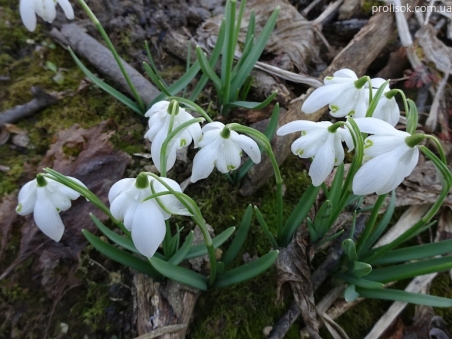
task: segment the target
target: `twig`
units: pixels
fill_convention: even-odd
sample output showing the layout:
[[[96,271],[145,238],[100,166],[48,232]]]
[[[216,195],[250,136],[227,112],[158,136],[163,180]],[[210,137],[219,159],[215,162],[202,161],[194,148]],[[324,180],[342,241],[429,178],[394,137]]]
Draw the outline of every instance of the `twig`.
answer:
[[[18,121],[24,118],[32,115],[40,110],[49,106],[56,103],[58,100],[57,98],[47,93],[42,89],[38,87],[32,87],[31,91],[35,97],[34,99],[27,103],[23,105],[19,105],[13,108],[0,113],[0,127],[7,123],[13,123]]]

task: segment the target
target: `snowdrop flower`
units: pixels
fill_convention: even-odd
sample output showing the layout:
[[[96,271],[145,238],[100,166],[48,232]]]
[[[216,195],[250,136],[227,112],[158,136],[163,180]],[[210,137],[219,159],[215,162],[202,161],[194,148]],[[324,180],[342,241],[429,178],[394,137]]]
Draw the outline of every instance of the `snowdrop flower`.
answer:
[[[46,177],[39,173],[36,178],[23,186],[19,193],[18,200],[18,205],[16,208],[16,212],[21,215],[27,215],[33,212],[34,219],[36,224],[45,235],[58,242],[61,238],[64,232],[64,225],[59,214],[60,211],[65,211],[71,207],[71,201],[76,199],[81,195],[74,190],[50,178]],[[72,177],[67,177],[80,184],[86,186],[77,179]]]
[[[160,172],[160,155],[162,146],[168,135],[168,130],[170,125],[172,105],[167,101],[160,101],[152,106],[144,116],[149,117],[149,129],[144,136],[152,142],[151,149],[151,154],[154,164]],[[167,153],[167,164],[166,169],[168,170],[172,168],[176,159],[176,153],[178,149],[189,146],[192,141],[194,141],[195,148],[202,136],[200,124],[196,123],[191,125],[190,125],[185,129],[169,143]],[[181,107],[178,107],[178,111],[174,117],[172,129],[173,130],[185,122],[195,118]],[[175,105],[178,102],[173,101]]]
[[[165,192],[168,191],[165,186],[153,178],[141,172],[136,178],[128,178],[120,180],[112,186],[109,192],[108,198],[110,202],[110,210],[113,216],[119,220],[123,220],[125,226],[131,233],[133,242],[138,251],[148,258],[153,256],[165,237],[166,229],[165,220],[169,218],[172,214],[187,215],[191,215],[183,206],[175,196],[171,195],[163,195],[158,198],[163,207],[160,206],[156,199],[144,200],[153,194],[151,184],[155,193]],[[182,192],[179,184],[173,180],[166,178],[160,178],[175,191]]]
[[[56,16],[56,4],[58,3],[62,8],[66,17],[71,20],[74,19],[74,12],[72,6],[68,0],[20,0],[20,13],[22,21],[26,28],[30,31],[34,31],[36,27],[37,21],[36,14],[40,17],[45,21],[49,23],[53,22]]]
[[[293,154],[303,158],[308,158],[315,157],[309,170],[309,176],[311,177],[313,186],[317,186],[321,185],[332,171],[334,167],[340,165],[344,159],[344,150],[341,141],[345,141],[350,151],[354,148],[351,136],[349,131],[345,129],[326,121],[318,122],[301,120],[291,122],[281,127],[277,131],[277,135],[282,136],[290,133],[302,131],[301,137],[295,140],[291,147]]]
[[[333,117],[343,117],[348,115],[352,115],[356,112],[366,112],[368,105],[366,98],[365,92],[368,91],[366,77],[359,79],[353,71],[349,69],[343,69],[334,73],[334,77],[326,77],[324,81],[325,86],[319,87],[306,99],[301,108],[302,111],[309,114],[315,112],[329,103],[330,113]]]
[[[400,116],[400,111],[397,103],[394,96],[396,92],[390,90],[389,85],[387,85],[384,90],[382,95],[379,100],[375,109],[372,115],[372,117],[385,121],[394,127],[398,123]],[[374,95],[378,89],[386,80],[380,78],[376,78],[371,80],[372,86],[375,90],[374,91]],[[355,114],[355,118],[364,118],[366,115],[359,116]]]
[[[386,122],[376,118],[359,118],[354,120],[362,132],[373,134],[365,139],[364,154],[369,160],[361,166],[354,177],[352,187],[353,193],[357,195],[363,195],[370,194],[375,192],[379,195],[387,193],[394,189],[412,172],[418,161],[419,155],[419,151],[416,145],[424,138],[420,135],[413,135],[398,130]]]
[[[190,180],[193,183],[201,179],[207,178],[211,173],[215,167],[222,173],[226,173],[239,167],[241,163],[241,159],[242,149],[249,156],[254,163],[259,163],[261,160],[261,154],[257,144],[253,139],[249,137],[230,130],[222,122],[213,122],[206,125],[202,128],[203,136],[198,145],[203,148],[194,156],[192,174]]]

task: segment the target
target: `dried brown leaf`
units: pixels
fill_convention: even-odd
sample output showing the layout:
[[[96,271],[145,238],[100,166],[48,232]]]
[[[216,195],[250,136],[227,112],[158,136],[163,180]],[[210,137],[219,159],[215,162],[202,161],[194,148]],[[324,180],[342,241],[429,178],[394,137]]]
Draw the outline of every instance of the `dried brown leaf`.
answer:
[[[443,72],[448,73],[450,68],[452,65],[452,48],[447,46],[440,40],[436,36],[436,31],[434,27],[428,24],[419,29],[416,33],[415,36],[418,40],[419,45],[422,47],[424,53],[427,60],[434,63],[437,69]]]

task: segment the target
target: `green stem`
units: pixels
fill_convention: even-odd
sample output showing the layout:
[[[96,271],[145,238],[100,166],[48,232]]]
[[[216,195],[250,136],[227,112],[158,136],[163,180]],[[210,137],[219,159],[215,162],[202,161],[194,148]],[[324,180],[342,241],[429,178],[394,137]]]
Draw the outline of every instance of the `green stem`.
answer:
[[[210,266],[209,285],[213,285],[215,281],[217,272],[217,262],[214,248],[212,239],[208,231],[206,223],[203,217],[199,208],[193,199],[187,195],[183,193],[176,191],[158,176],[156,174],[149,172],[143,172],[156,180],[160,183],[172,194],[189,210],[192,215],[192,219],[199,227],[202,233],[207,250]]]
[[[191,100],[180,97],[174,96],[170,96],[166,99],[169,100],[176,100],[181,103],[185,104],[188,108],[194,110],[203,116],[207,122],[213,122],[213,121],[207,113],[198,105],[191,101]]]
[[[146,107],[133,84],[122,63],[121,59],[115,49],[110,39],[104,29],[95,15],[91,10],[84,0],[79,0],[79,2],[83,8],[95,25],[112,53],[116,62],[120,69],[126,81],[134,96],[137,101],[139,106],[143,113],[146,111]]]
[[[223,83],[222,85],[223,93],[221,93],[223,98],[223,104],[230,102],[230,93],[232,73],[232,67],[234,59],[234,54],[236,42],[234,39],[235,37],[235,27],[236,5],[236,0],[229,0],[228,12],[228,16],[226,24],[226,38],[224,43],[223,54],[224,66],[222,70],[222,78]]]
[[[231,129],[248,135],[251,137],[264,148],[270,159],[275,176],[276,186],[276,192],[277,222],[277,229],[278,241],[281,238],[283,230],[283,206],[282,185],[283,181],[277,161],[272,149],[271,145],[267,137],[262,133],[252,128],[248,127],[236,123],[232,123],[227,126]]]
[[[426,135],[425,133],[424,137],[431,140],[435,143],[437,149],[440,155],[441,160],[447,167],[447,161],[445,153],[443,148],[441,144],[437,138],[435,136],[431,135]]]

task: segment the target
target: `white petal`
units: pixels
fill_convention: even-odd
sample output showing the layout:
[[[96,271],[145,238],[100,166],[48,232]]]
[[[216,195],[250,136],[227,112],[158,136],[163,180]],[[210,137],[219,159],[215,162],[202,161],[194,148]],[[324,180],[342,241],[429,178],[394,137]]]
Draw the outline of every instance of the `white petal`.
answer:
[[[348,83],[343,84],[337,84],[327,85],[317,88],[304,102],[301,108],[303,112],[308,114],[313,113],[330,103],[343,93],[346,89],[355,85]]]
[[[336,131],[341,135],[343,142],[344,140],[346,144],[348,149],[348,152],[351,152],[354,148],[353,139],[350,132],[348,128],[340,128]]]
[[[198,143],[199,148],[200,147],[205,147],[210,145],[213,143],[217,143],[221,144],[221,143],[223,139],[220,134],[222,130],[214,129],[210,129],[212,130],[205,131],[201,139]]]
[[[113,185],[110,190],[108,195],[108,199],[110,203],[111,204],[119,194],[125,190],[126,188],[131,186],[135,184],[135,178],[126,178],[120,180]]]
[[[345,157],[344,150],[342,145],[341,136],[337,133],[335,133],[334,136],[334,143],[335,157],[335,161],[334,165],[337,166],[343,163],[344,157]]]
[[[360,90],[358,90],[354,87],[347,89],[340,94],[336,99],[331,102],[329,106],[331,111],[330,114],[334,117],[338,118],[347,116],[347,115],[355,113],[356,105],[358,101],[360,95]]]
[[[151,149],[151,153],[152,159],[159,172],[161,167],[160,162],[161,153],[164,141],[165,141],[168,135],[168,132],[166,128],[164,128],[159,131],[152,142]],[[168,152],[172,150],[169,146],[167,149],[166,155],[168,156]]]
[[[349,79],[357,80],[358,78],[355,72],[350,69],[346,68],[345,68],[337,71],[333,74],[335,78],[351,78]]]
[[[330,133],[326,141],[319,150],[315,156],[310,168],[309,173],[312,180],[312,184],[315,186],[319,186],[324,182],[326,178],[332,171],[334,167],[335,158],[334,141],[334,134]]]
[[[198,181],[198,180],[207,178],[212,172],[215,166],[215,163],[219,150],[214,143],[213,145],[204,147],[195,155],[193,162],[192,174],[190,180],[193,183]]]
[[[392,126],[388,123],[376,118],[371,117],[367,118],[358,118],[354,119],[359,128],[361,132],[366,133],[381,135],[393,135],[398,136],[403,135],[408,136],[408,134],[397,130]]]
[[[160,197],[159,198],[160,202],[165,206],[165,208],[171,212],[171,214],[182,215],[191,215],[181,202],[173,195],[165,195]],[[182,192],[179,184],[175,181],[171,179],[167,178],[161,178],[164,182],[170,186],[174,191],[178,192]],[[154,180],[153,183],[156,193],[168,191],[163,185],[156,180]]]
[[[56,17],[56,3],[52,0],[42,0],[35,2],[35,6],[36,12],[43,20],[49,23],[53,22]]]
[[[130,231],[132,231],[133,227],[134,218],[136,211],[138,207],[141,203],[141,201],[132,201],[127,205],[127,209],[125,210],[123,223],[126,228]]]
[[[405,136],[400,137],[400,136],[371,135],[365,139],[364,154],[372,158],[377,156],[381,154],[390,152],[402,145],[405,144]]]
[[[222,146],[219,150],[220,152],[217,157],[216,164],[217,169],[222,173],[226,173],[239,167],[241,163],[241,150],[239,146],[234,143],[231,139],[224,139]]]
[[[165,222],[159,210],[152,201],[147,201],[140,204],[136,209],[133,220],[132,237],[132,241],[139,252],[148,258],[153,256],[165,237],[166,229]]]
[[[23,23],[28,30],[33,32],[36,28],[37,21],[36,14],[34,8],[34,0],[20,0],[20,15]]]
[[[26,184],[22,187],[19,193],[18,200],[18,205],[15,211],[20,215],[25,215],[29,214],[33,212],[37,197],[37,185],[36,178]]]
[[[294,132],[305,131],[310,129],[317,128],[317,123],[311,121],[303,120],[296,120],[298,121],[293,121],[281,127],[277,130],[276,134],[280,136],[286,135]]]
[[[306,134],[295,140],[291,146],[292,153],[302,158],[309,158],[315,155],[319,149],[324,143],[329,133],[326,129],[317,129],[315,130],[311,130],[304,133]]]
[[[219,130],[221,131],[225,126],[223,123],[216,121],[209,123],[205,125],[202,129],[202,132],[205,133],[212,130]]]
[[[156,103],[145,113],[146,118],[147,117],[151,117],[154,113],[159,112],[163,112],[161,111],[167,112],[168,107],[170,103],[169,101],[161,101]]]
[[[385,79],[381,78],[374,78],[370,80],[373,88],[377,89],[381,87],[386,81]],[[389,90],[389,86],[388,84],[385,88],[384,92],[387,92]]]
[[[398,123],[400,116],[400,111],[396,101],[393,97],[389,100],[383,96],[378,103],[372,117],[380,119],[387,122],[394,127]]]
[[[125,193],[121,193],[123,194],[120,194],[111,202],[110,209],[111,212],[114,217],[119,220],[124,220],[125,214],[129,206],[133,201],[132,195]]]
[[[201,128],[199,123],[197,123],[189,126],[187,129],[191,135],[193,139],[195,148],[198,147],[198,144],[200,140],[201,140],[203,135],[202,134]]]
[[[64,232],[64,225],[58,212],[56,208],[49,199],[45,190],[46,188],[38,187],[37,192],[37,199],[34,210],[34,219],[36,224],[42,232],[52,239],[58,242],[61,238]]]
[[[261,153],[259,149],[258,144],[251,138],[245,135],[235,134],[231,134],[230,138],[234,141],[234,142],[238,144],[240,148],[244,150],[245,152],[251,159],[255,164],[260,163],[261,159]]]
[[[57,0],[57,1],[63,10],[64,13],[67,19],[71,20],[74,19],[74,12],[71,3],[67,0]]]

